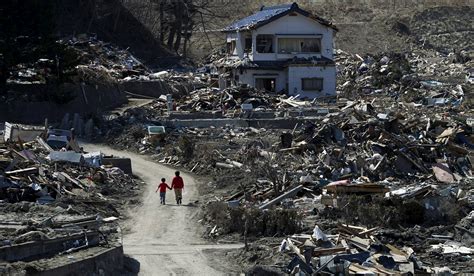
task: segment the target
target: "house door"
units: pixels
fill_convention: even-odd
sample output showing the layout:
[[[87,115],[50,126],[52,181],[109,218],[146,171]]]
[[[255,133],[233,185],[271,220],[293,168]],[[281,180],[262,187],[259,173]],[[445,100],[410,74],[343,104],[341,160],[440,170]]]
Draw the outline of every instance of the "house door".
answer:
[[[270,92],[275,92],[276,90],[276,79],[274,78],[256,78],[255,81],[255,88],[259,89],[263,89]]]

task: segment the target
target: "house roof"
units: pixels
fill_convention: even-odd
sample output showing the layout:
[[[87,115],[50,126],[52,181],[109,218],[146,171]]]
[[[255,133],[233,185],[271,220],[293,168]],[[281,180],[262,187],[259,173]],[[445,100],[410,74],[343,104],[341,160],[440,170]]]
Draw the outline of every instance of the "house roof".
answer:
[[[312,14],[306,11],[301,9],[295,2],[291,4],[279,5],[266,7],[262,6],[261,10],[249,16],[234,22],[230,25],[224,28],[222,32],[233,32],[239,30],[244,30],[255,29],[271,22],[292,12],[296,12],[302,15],[312,19],[318,22],[323,25],[330,27],[337,31],[337,28],[330,22],[322,18]]]
[[[287,64],[289,62],[285,61],[253,61],[253,62],[241,66],[242,68],[267,69],[275,69],[280,70],[284,68]]]

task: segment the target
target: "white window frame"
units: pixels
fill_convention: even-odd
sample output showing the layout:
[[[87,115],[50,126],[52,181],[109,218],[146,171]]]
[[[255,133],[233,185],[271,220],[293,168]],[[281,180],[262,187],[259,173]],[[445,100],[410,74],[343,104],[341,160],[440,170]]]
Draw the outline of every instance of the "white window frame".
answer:
[[[310,34],[306,35],[302,34],[297,35],[289,34],[276,34],[276,53],[281,55],[290,54],[322,54],[322,40],[323,36],[320,34]],[[281,42],[280,44],[280,39],[315,39],[319,40],[319,52],[302,52],[300,48],[299,51],[289,52],[280,52]]]

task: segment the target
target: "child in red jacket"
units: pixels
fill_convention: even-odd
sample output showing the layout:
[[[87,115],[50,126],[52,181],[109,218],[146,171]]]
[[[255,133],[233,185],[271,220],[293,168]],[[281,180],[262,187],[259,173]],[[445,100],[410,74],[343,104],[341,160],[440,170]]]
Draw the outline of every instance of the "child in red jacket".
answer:
[[[155,193],[159,191],[158,190],[160,191],[160,204],[161,204],[165,205],[166,191],[167,188],[171,190],[171,187],[165,182],[166,180],[167,179],[163,178],[162,177],[161,182],[158,186],[155,192]]]
[[[183,179],[180,175],[180,172],[178,171],[175,172],[175,177],[173,178],[171,188],[174,189],[175,193],[176,201],[178,205],[181,205],[182,203],[182,192],[184,189],[184,183]]]

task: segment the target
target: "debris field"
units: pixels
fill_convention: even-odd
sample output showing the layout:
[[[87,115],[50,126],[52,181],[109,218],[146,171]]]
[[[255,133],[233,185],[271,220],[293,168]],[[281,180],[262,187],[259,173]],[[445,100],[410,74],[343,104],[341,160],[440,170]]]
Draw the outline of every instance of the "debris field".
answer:
[[[164,96],[146,105],[126,110],[123,114],[105,117],[101,120],[98,138],[116,147],[150,155],[155,161],[185,169],[204,177],[203,194],[207,194],[203,219],[208,228],[207,237],[216,240],[240,240],[248,242],[248,247],[240,253],[229,253],[229,258],[253,269],[308,274],[345,272],[350,273],[401,274],[472,272],[472,248],[474,137],[473,133],[472,80],[469,71],[472,61],[449,56],[427,57],[427,53],[404,55],[390,53],[363,57],[338,51],[339,74],[337,99],[321,101],[305,101],[283,95],[265,93],[248,87],[233,87],[220,92],[210,87],[174,97],[170,112]],[[212,83],[212,75],[183,75],[187,78],[200,79]],[[288,119],[297,122],[282,129],[275,121]],[[149,129],[153,126],[166,126],[159,137]],[[194,121],[194,126],[180,126],[182,120]],[[242,107],[249,103],[253,106],[250,111]],[[209,125],[199,125],[208,120],[215,121]],[[223,126],[219,120],[228,120]]]
[[[137,198],[140,193],[141,181],[127,174],[121,169],[106,162],[106,156],[100,152],[88,154],[71,150],[76,147],[72,139],[64,149],[53,149],[46,140],[45,128],[40,129],[39,136],[27,134],[33,129],[23,125],[11,125],[12,128],[21,129],[0,145],[0,206],[2,211],[0,217],[0,233],[1,251],[0,275],[29,275],[46,272],[74,261],[79,261],[90,256],[121,247],[122,229],[117,225],[118,220],[124,218],[124,210],[129,206],[139,202]]]
[[[97,152],[84,152],[77,138],[148,156],[152,161],[195,175],[200,198],[189,206],[199,208],[197,221],[204,226],[201,235],[209,244],[244,244],[243,249],[212,252],[220,262],[235,266],[221,268],[253,275],[439,275],[473,274],[474,174],[474,61],[472,51],[472,8],[446,2],[436,7],[424,3],[392,10],[381,4],[336,6],[332,1],[319,1],[316,14],[323,13],[341,25],[337,39],[328,30],[332,23],[299,8],[297,3],[263,7],[244,21],[245,25],[222,29],[223,24],[253,7],[214,6],[204,1],[198,10],[196,1],[150,1],[144,4],[139,1],[93,1],[85,7],[89,33],[93,20],[116,18],[110,37],[53,28],[41,35],[15,28],[0,33],[0,100],[6,115],[21,113],[22,104],[52,103],[59,108],[71,104],[40,127],[22,124],[33,118],[18,115],[18,122],[0,121],[0,275],[50,275],[70,265],[92,262],[85,275],[122,275],[124,268],[123,236],[129,229],[122,229],[128,209],[141,203],[144,182],[132,175],[132,160]],[[124,49],[104,40],[121,37],[120,21],[130,16],[158,43],[149,49],[155,62],[137,59],[132,52],[137,41],[123,41]],[[289,15],[283,31],[289,32],[304,15],[325,26],[315,34],[308,20],[297,34],[255,30]],[[107,112],[109,91],[128,104]],[[116,12],[103,13],[104,3],[118,8]],[[201,51],[208,52],[199,65],[195,56]],[[209,47],[190,37],[205,36]],[[202,257],[203,264],[213,268],[219,265]],[[216,30],[228,31],[224,42]],[[166,47],[166,56],[151,49]],[[147,244],[162,244],[158,239],[146,239]],[[128,6],[138,9],[118,16]]]

